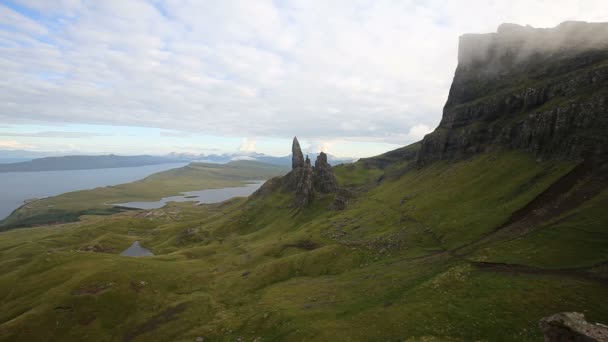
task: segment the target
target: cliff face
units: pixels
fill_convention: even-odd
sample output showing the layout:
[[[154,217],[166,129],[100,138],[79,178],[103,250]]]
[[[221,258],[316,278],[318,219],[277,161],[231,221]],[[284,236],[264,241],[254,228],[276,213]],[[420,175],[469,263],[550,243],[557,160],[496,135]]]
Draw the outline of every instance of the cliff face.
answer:
[[[573,159],[589,158],[607,160],[608,124],[608,23],[565,22],[552,29],[538,29],[510,24],[502,24],[496,33],[465,35],[460,38],[458,65],[440,123],[436,130],[422,140],[416,163],[423,165],[436,160],[458,158],[498,148],[526,150],[542,158],[558,156]]]

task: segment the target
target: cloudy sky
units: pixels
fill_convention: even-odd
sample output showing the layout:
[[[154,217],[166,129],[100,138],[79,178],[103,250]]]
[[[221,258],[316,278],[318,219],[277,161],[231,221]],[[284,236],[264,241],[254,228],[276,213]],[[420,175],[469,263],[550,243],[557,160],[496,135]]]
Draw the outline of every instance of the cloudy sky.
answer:
[[[97,0],[0,0],[0,149],[112,152],[125,154],[181,152],[220,153],[239,150],[288,155],[291,137],[298,135],[308,150],[323,150],[339,156],[368,157],[418,140],[438,124],[456,64],[458,37],[464,33],[492,32],[503,21],[548,28],[567,20],[608,21],[605,0],[551,1],[513,0],[428,1],[340,0]]]

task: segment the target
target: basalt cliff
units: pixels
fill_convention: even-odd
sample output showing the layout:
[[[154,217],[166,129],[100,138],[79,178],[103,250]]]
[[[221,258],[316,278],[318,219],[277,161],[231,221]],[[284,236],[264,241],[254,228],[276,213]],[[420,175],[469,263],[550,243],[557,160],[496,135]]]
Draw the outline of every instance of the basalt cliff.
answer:
[[[565,22],[554,28],[540,29],[509,24],[502,24],[495,33],[462,35],[459,41],[458,65],[439,126],[422,140],[416,159],[419,166],[438,160],[464,158],[478,153],[499,149],[511,149],[524,150],[542,158],[558,157],[572,159],[607,160],[608,126],[608,23]]]

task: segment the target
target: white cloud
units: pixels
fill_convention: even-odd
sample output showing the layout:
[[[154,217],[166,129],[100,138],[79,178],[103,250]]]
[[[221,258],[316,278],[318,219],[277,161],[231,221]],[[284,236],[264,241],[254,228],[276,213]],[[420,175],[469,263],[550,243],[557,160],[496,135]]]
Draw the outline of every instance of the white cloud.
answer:
[[[161,137],[180,138],[185,138],[190,137],[194,134],[188,132],[178,131],[161,131],[160,134]]]
[[[434,130],[429,127],[429,126],[423,124],[419,124],[410,128],[408,133],[407,136],[409,140],[413,142],[421,140],[425,135],[432,132]]]
[[[243,138],[241,142],[241,144],[239,148],[239,151],[244,152],[255,152],[256,150],[256,139],[254,138]]]
[[[15,141],[9,140],[0,140],[0,148],[5,149],[29,149],[33,147],[33,146]]]
[[[0,5],[0,24],[12,27],[16,31],[21,32],[29,34],[40,35],[46,35],[48,32],[45,26],[39,24],[35,21],[7,7]]]
[[[233,157],[229,160],[235,161],[242,160],[257,160],[253,157],[249,156],[235,156],[237,157]]]
[[[20,0],[43,19],[34,20],[5,6],[0,6],[0,96],[0,121],[7,124],[34,123],[67,123],[141,126],[234,137],[245,136],[288,138],[295,134],[316,141],[342,140],[408,144],[438,124],[456,64],[458,36],[466,32],[493,32],[500,23],[509,22],[546,27],[571,19],[608,21],[604,0],[506,1],[471,0],[467,1],[316,1],[308,0],[206,1],[184,0],[150,1],[58,1]],[[247,140],[242,147],[249,151],[256,142]]]
[[[310,154],[315,154],[320,152],[324,152],[328,154],[332,154],[332,150],[337,144],[344,143],[343,141],[333,140],[312,140],[309,146],[305,148],[306,152]]]
[[[41,131],[43,132],[24,133],[4,132],[0,132],[0,136],[23,137],[46,138],[60,138],[83,139],[93,137],[105,136],[109,136],[109,134],[104,134],[89,132],[60,131]]]

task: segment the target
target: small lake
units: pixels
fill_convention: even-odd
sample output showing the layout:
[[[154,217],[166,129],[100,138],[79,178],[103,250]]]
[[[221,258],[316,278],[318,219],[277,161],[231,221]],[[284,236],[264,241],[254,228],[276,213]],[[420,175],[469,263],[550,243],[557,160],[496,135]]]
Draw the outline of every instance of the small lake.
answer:
[[[238,187],[232,187],[217,189],[209,189],[196,191],[182,192],[181,195],[166,197],[158,201],[148,202],[136,202],[118,203],[113,205],[124,207],[139,209],[157,209],[163,207],[169,202],[197,202],[197,204],[201,204],[218,203],[236,197],[247,197],[261,187],[264,181],[254,181],[244,186]]]
[[[151,251],[145,248],[141,247],[139,241],[135,241],[128,249],[124,250],[121,254],[123,256],[135,257],[152,256],[154,255]]]
[[[5,218],[14,210],[24,204],[24,200],[54,196],[68,192],[127,183],[142,179],[155,173],[184,166],[188,163],[169,163],[136,167],[113,168],[80,170],[46,171],[34,172],[16,172],[0,173],[0,220]]]

